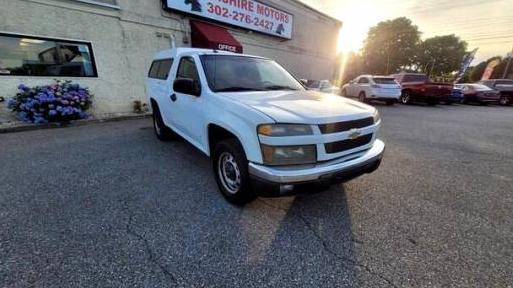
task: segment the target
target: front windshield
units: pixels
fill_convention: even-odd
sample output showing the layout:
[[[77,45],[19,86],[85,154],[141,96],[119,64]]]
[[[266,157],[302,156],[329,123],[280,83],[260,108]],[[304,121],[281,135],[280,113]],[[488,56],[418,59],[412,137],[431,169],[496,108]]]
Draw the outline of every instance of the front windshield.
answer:
[[[253,57],[249,57],[228,55],[204,55],[200,57],[204,68],[209,87],[214,92],[229,92],[252,91],[289,90],[304,90],[303,86],[296,79],[277,63],[271,60]]]

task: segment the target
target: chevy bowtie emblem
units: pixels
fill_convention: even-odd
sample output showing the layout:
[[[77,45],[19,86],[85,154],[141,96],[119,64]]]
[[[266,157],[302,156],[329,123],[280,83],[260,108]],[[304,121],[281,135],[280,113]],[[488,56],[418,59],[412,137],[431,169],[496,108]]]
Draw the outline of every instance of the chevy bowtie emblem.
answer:
[[[348,137],[352,140],[355,140],[359,138],[362,134],[359,129],[356,129],[354,128],[350,130],[349,133]]]

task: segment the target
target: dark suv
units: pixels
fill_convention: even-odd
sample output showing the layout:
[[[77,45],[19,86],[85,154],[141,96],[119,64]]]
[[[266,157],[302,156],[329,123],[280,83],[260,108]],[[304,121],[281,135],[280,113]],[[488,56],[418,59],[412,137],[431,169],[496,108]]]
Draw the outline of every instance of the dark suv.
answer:
[[[491,88],[492,89],[499,91],[501,95],[500,98],[499,104],[502,105],[511,105],[513,102],[513,80],[511,79],[493,79],[489,80],[484,80],[477,82],[477,83],[485,85]]]

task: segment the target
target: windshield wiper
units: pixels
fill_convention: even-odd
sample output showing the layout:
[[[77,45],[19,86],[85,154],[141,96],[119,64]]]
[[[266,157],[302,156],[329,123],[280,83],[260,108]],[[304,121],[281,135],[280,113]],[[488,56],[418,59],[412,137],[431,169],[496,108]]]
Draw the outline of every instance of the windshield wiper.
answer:
[[[232,87],[228,87],[216,90],[215,92],[230,92],[247,91],[263,91],[262,89],[249,87],[241,87],[236,86]]]
[[[267,86],[263,88],[266,90],[299,90],[297,89],[289,86],[279,85],[273,85],[271,86]]]

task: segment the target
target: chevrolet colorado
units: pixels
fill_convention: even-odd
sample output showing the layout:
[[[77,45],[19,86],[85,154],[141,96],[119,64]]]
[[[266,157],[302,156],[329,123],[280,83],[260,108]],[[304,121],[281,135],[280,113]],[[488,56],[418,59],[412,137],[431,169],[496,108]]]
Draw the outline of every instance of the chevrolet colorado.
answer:
[[[314,183],[326,187],[335,181],[342,181],[375,171],[380,165],[385,146],[376,136],[381,123],[380,115],[375,108],[340,96],[306,90],[302,84],[276,62],[265,58],[221,51],[190,48],[175,48],[156,53],[146,81],[146,90],[153,113],[154,132],[161,141],[173,138],[178,134],[211,158],[214,175],[220,191],[229,202],[243,204],[252,200],[258,195],[283,195],[293,192],[296,185]]]

